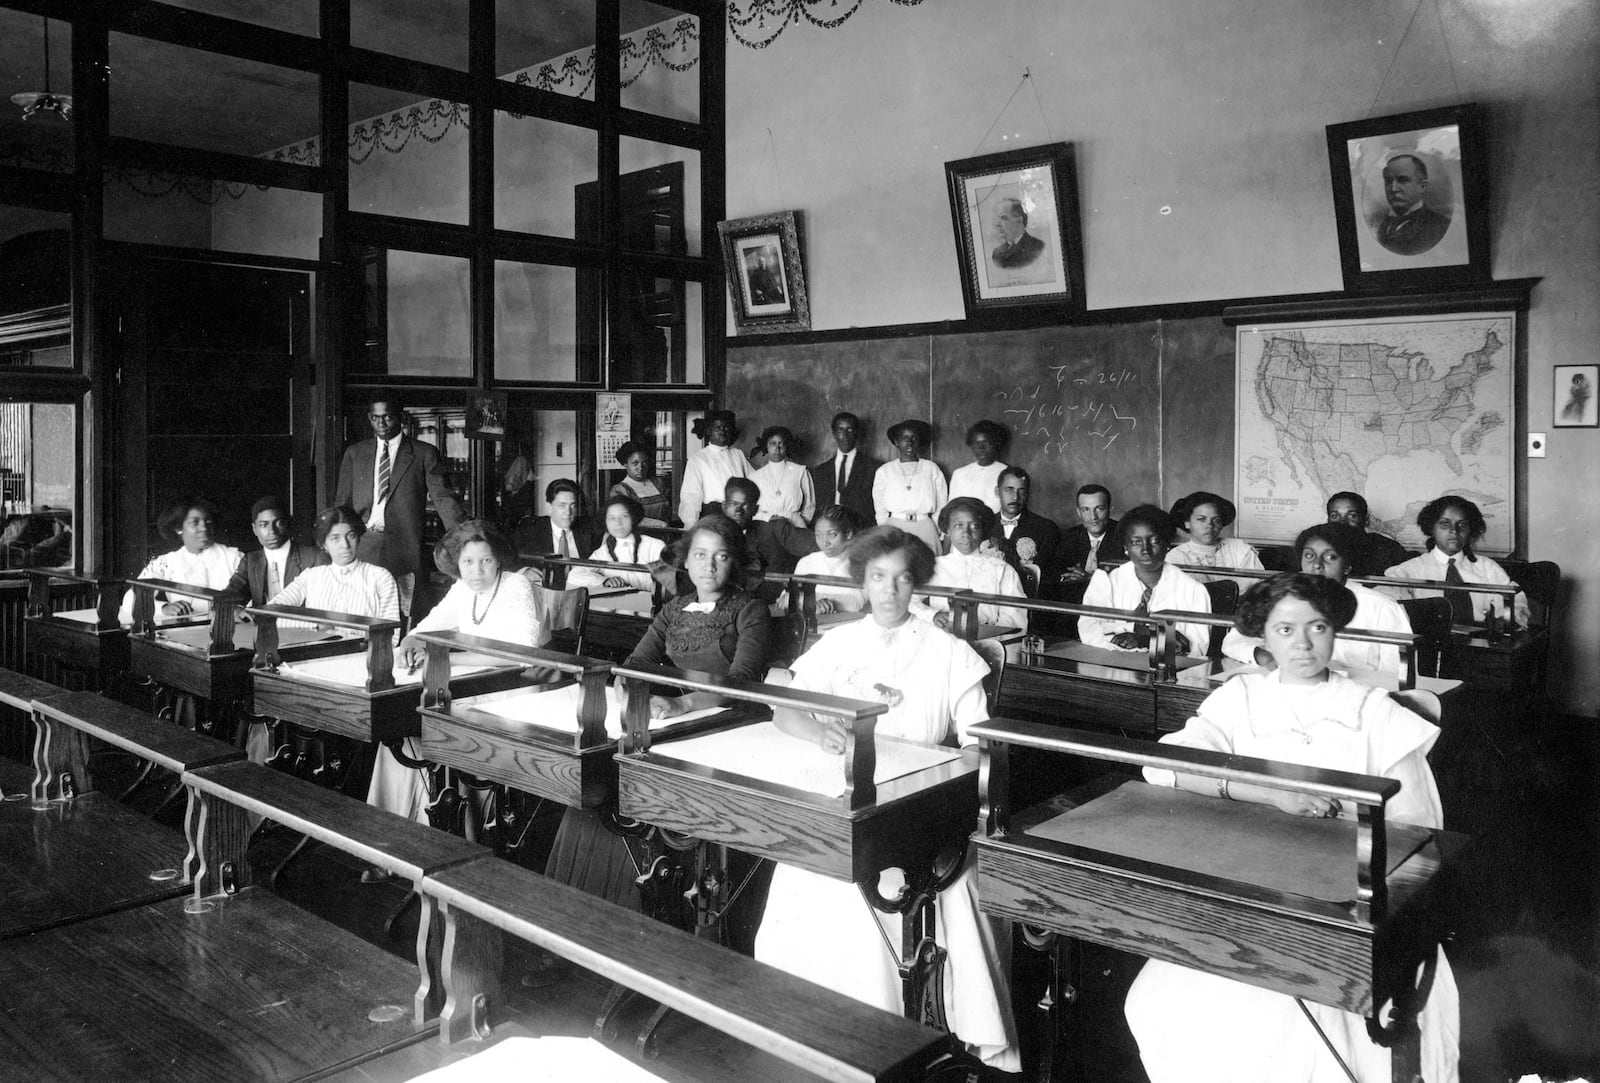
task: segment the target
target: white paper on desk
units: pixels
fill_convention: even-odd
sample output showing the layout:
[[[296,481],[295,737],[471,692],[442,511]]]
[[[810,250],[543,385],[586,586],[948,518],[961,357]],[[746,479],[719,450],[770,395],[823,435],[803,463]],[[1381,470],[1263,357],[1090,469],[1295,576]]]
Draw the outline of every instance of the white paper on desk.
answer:
[[[279,672],[347,685],[358,688],[364,687],[367,679],[367,656],[365,651],[319,659],[280,663]],[[487,656],[462,652],[451,654],[451,680],[511,663]],[[396,661],[393,676],[397,686],[420,685],[424,672],[422,668],[410,673],[402,662]]]
[[[591,612],[600,612],[649,616],[651,608],[651,597],[649,593],[635,589],[625,589],[617,588],[614,593],[592,594],[588,606]],[[609,588],[599,588],[604,591]]]
[[[516,722],[573,734],[578,732],[577,714],[581,695],[580,687],[574,684],[547,690],[529,689],[526,693],[470,704],[471,708]],[[655,732],[688,722],[715,716],[726,709],[720,706],[689,712],[668,718],[650,720],[649,731]],[[605,699],[607,710],[605,724],[607,736],[614,739],[623,736],[622,708],[608,689]]]
[[[412,1083],[523,1083],[533,1079],[554,1083],[660,1083],[661,1078],[590,1038],[551,1036],[536,1038],[515,1036],[505,1038],[472,1056],[413,1078]]]
[[[308,623],[290,628],[286,627],[279,630],[279,648],[321,642],[332,642],[348,638],[336,630],[320,629]],[[209,623],[198,623],[158,630],[155,635],[160,639],[200,649],[210,648],[211,632]],[[233,641],[236,650],[254,650],[258,625],[251,623],[236,623],[233,630]]]
[[[672,742],[658,749],[661,754],[720,770],[836,799],[844,794],[844,756],[826,753],[817,744],[785,734],[769,721]],[[876,740],[877,760],[874,781],[879,785],[908,774],[957,759],[960,753],[941,747],[931,747],[882,736]]]

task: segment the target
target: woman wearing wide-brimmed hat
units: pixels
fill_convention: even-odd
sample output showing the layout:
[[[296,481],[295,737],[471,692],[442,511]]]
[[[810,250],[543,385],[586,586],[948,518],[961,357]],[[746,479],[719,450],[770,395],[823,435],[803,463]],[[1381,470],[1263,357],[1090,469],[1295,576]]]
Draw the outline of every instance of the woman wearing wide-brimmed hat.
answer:
[[[909,418],[890,427],[886,436],[898,451],[897,459],[880,466],[874,477],[873,498],[876,520],[880,524],[891,524],[922,539],[936,555],[940,550],[936,516],[949,500],[945,475],[937,464],[923,457],[932,438],[932,428],[924,421]]]

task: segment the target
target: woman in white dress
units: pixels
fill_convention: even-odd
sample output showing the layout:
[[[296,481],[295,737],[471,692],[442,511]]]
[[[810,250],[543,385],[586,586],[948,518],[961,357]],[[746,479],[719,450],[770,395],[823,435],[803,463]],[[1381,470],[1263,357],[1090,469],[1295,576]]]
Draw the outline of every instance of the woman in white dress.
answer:
[[[660,558],[665,544],[656,538],[640,534],[637,529],[644,519],[644,510],[641,504],[630,496],[613,494],[604,507],[605,538],[600,547],[588,556],[590,560],[629,564],[649,565]],[[648,592],[654,588],[649,572],[624,571],[608,572],[592,568],[579,567],[571,569],[567,582],[568,587],[586,586],[627,587]]]
[[[937,464],[923,457],[932,438],[932,431],[928,423],[918,420],[905,420],[891,427],[887,435],[898,451],[897,459],[880,466],[874,476],[872,494],[877,524],[891,524],[919,538],[931,551],[938,552],[939,540],[935,517],[949,500],[945,476]]]
[[[1277,665],[1273,673],[1238,675],[1211,694],[1181,732],[1161,738],[1164,743],[1391,778],[1403,785],[1385,809],[1390,820],[1437,828],[1443,824],[1440,800],[1426,757],[1438,736],[1437,728],[1395,702],[1387,693],[1328,671],[1337,632],[1354,614],[1356,601],[1345,587],[1319,575],[1287,574],[1253,585],[1241,601],[1235,623],[1244,634],[1263,638]],[[1159,961],[1149,961],[1130,990],[1125,1009],[1151,1083],[1344,1083],[1348,1078],[1292,997]],[[1441,950],[1429,997],[1420,1013],[1423,1079],[1428,1083],[1455,1083],[1458,1057],[1458,996],[1451,972]],[[1355,818],[1357,809],[1334,800],[1265,787],[1220,784],[1214,779],[1146,769],[1146,781],[1219,798],[1273,805],[1288,815]],[[1389,1083],[1390,1051],[1369,1041],[1364,1017],[1307,1001],[1304,1007],[1360,1083]]]
[[[818,551],[801,556],[795,567],[795,574],[851,578],[846,546],[858,533],[859,523],[854,513],[840,505],[830,505],[817,515],[813,529],[813,537]],[[816,606],[819,616],[839,612],[860,612],[865,606],[865,599],[860,591],[839,587],[818,587],[816,591]]]
[[[949,482],[949,498],[972,497],[982,501],[996,514],[1001,510],[998,488],[999,475],[1007,469],[1007,464],[998,460],[998,455],[1007,442],[1008,434],[1004,427],[985,418],[973,424],[966,432],[966,443],[974,457],[974,462],[958,468],[952,472]]]
[[[711,410],[695,426],[695,435],[702,436],[707,445],[687,460],[679,493],[678,518],[686,526],[697,521],[706,505],[721,502],[727,481],[733,477],[746,477],[751,473],[746,455],[732,446],[738,432],[736,417],[731,410]]]
[[[457,580],[439,603],[422,618],[401,642],[397,653],[400,664],[412,669],[424,664],[427,646],[415,636],[426,631],[454,631],[516,645],[538,647],[547,643],[551,635],[542,618],[542,604],[536,586],[515,569],[515,554],[511,544],[492,522],[471,518],[446,533],[434,549],[434,565]],[[379,748],[367,802],[425,823],[428,794],[421,770],[404,767],[385,747]],[[370,869],[363,873],[364,883],[384,879],[381,869]]]
[[[793,666],[795,688],[886,703],[889,710],[878,719],[877,734],[934,745],[953,742],[972,745],[965,728],[987,717],[982,681],[988,667],[968,645],[909,614],[913,590],[932,577],[934,554],[918,539],[890,526],[859,534],[848,550],[854,580],[864,589],[870,617],[831,630]],[[855,885],[782,864],[776,868],[754,951],[757,959],[897,1014],[902,1008],[901,980],[885,942],[899,946],[901,917],[873,911]],[[966,867],[957,880],[937,897],[935,938],[948,952],[944,991],[946,1016],[954,1033],[989,1065],[1012,1072],[1020,1067],[1008,990],[1009,929],[980,914],[970,850]],[[846,736],[838,722],[780,710],[773,719],[781,730],[835,754],[843,754]],[[898,890],[898,870],[888,870],[878,888],[889,898]]]
[[[761,435],[759,446],[766,451],[766,463],[749,475],[760,489],[759,507],[754,518],[760,521],[785,519],[801,530],[809,529],[816,512],[816,500],[813,481],[808,469],[788,457],[796,444],[792,430],[780,425],[767,427]]]
[[[1295,543],[1303,573],[1322,576],[1345,586],[1356,599],[1357,607],[1349,626],[1358,630],[1410,635],[1412,629],[1404,608],[1376,590],[1345,582],[1362,550],[1362,531],[1341,523],[1328,522],[1315,525],[1301,532]],[[1398,688],[1401,662],[1399,648],[1337,639],[1331,663],[1354,680],[1390,689]],[[1261,639],[1247,637],[1236,628],[1229,631],[1222,648],[1225,656],[1271,669],[1274,662]]]
[[[1165,558],[1173,539],[1173,527],[1165,512],[1153,505],[1141,505],[1124,514],[1118,525],[1118,541],[1128,561],[1109,572],[1101,567],[1093,573],[1083,599],[1083,605],[1147,614],[1163,610],[1210,612],[1210,598],[1201,582],[1181,569],[1167,564]],[[1148,625],[1142,632],[1133,622],[1084,616],[1079,621],[1079,636],[1086,645],[1112,650],[1139,651],[1148,649]],[[1178,624],[1178,653],[1200,657],[1207,653],[1211,631],[1204,625]]]
[[[330,558],[330,563],[307,568],[268,601],[270,605],[304,607],[373,618],[400,620],[397,583],[391,573],[380,566],[358,559],[357,550],[366,528],[361,515],[349,506],[334,506],[319,513],[313,527],[314,543]]]
[[[990,536],[996,518],[986,504],[971,496],[953,498],[939,513],[938,524],[950,546],[950,552],[938,557],[930,585],[972,590],[977,593],[1026,597],[1020,578],[998,549],[982,545]],[[978,619],[981,624],[1000,626],[1026,631],[1028,626],[1027,610],[983,604],[978,607]],[[952,620],[948,599],[935,597],[928,600],[935,622],[947,631]]]
[[[1170,563],[1220,568],[1234,568],[1264,570],[1255,549],[1247,543],[1235,538],[1223,538],[1223,532],[1237,519],[1237,510],[1233,503],[1220,495],[1205,491],[1197,491],[1182,498],[1173,505],[1170,516],[1174,526],[1189,534],[1189,540],[1168,550],[1166,560]],[[1201,583],[1228,577],[1195,572]],[[1254,581],[1241,581],[1241,589]]]
[[[242,558],[241,550],[212,541],[217,509],[202,498],[183,498],[166,507],[156,521],[158,530],[163,537],[176,537],[180,543],[177,549],[158,555],[147,563],[136,578],[143,579],[163,579],[183,584],[221,590],[226,588]],[[210,612],[210,603],[202,599],[174,596],[158,606],[159,614],[176,617]],[[134,592],[130,589],[124,596],[119,611],[119,620],[129,625],[133,618]]]

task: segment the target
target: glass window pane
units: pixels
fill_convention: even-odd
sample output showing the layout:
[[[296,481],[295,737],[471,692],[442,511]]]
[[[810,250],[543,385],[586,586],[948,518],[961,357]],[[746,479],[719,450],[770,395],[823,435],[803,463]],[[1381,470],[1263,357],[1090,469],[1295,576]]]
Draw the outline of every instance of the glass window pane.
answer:
[[[112,240],[232,252],[276,255],[312,259],[318,256],[321,231],[321,197],[314,193],[118,167],[107,170],[102,192],[105,236]]]
[[[612,377],[618,383],[702,383],[704,379],[704,338],[703,285],[698,282],[655,277],[623,267],[618,273],[619,295],[611,342]]]
[[[698,17],[657,4],[640,2],[623,6],[621,53],[621,105],[627,108],[691,122],[699,122],[700,30]]]
[[[318,131],[318,77],[312,74],[126,35],[110,34],[110,130],[112,135],[246,155],[259,155],[314,137]],[[170,72],[183,72],[182,79],[170,78]]]
[[[70,215],[0,204],[0,369],[15,367],[69,368],[73,365],[71,345]]]
[[[534,4],[528,0],[496,0],[496,73],[503,79],[565,96],[594,100],[594,53],[595,25],[594,0],[559,0]]]
[[[619,140],[623,245],[634,250],[666,254],[702,256],[700,156],[698,151],[624,136]]]
[[[392,55],[462,70],[468,66],[468,32],[469,20],[467,0],[430,0],[426,3],[355,3],[350,6],[351,45]]]
[[[257,0],[161,0],[169,5],[312,37],[320,36],[318,0],[271,0],[270,4]]]
[[[351,373],[464,378],[471,377],[470,292],[470,266],[466,258],[378,248],[357,255],[353,263],[359,274],[348,327],[351,337],[346,346]]]
[[[20,402],[0,403],[0,497],[3,501],[4,525],[0,529],[0,556],[6,567],[70,567],[74,564],[73,521],[77,489],[76,450],[77,439],[76,410],[72,405]]]
[[[0,165],[67,173],[73,169],[73,133],[70,121],[50,104],[71,95],[71,25],[55,20],[48,21],[48,67],[46,71],[45,18],[0,8],[0,42],[6,42],[7,63],[0,65]],[[12,95],[35,94],[42,96],[29,101],[37,108],[25,121],[20,109],[11,103]]]
[[[598,379],[598,324],[599,274],[595,270],[497,260],[495,267],[495,377],[496,381],[591,382]]]
[[[468,219],[468,106],[440,99],[425,99],[353,83],[350,92],[350,210],[462,224]]]
[[[495,141],[495,222],[496,228],[568,238],[577,236],[575,190],[580,185],[593,184],[597,177],[598,133],[538,118],[496,112]]]

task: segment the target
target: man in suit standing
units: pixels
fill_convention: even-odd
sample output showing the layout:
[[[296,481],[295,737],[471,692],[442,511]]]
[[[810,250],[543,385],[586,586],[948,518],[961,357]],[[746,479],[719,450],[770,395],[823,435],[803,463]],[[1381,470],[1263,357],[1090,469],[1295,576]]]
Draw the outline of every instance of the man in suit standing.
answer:
[[[1106,486],[1091,483],[1080,487],[1076,497],[1076,508],[1080,523],[1067,531],[1063,537],[1061,574],[1058,581],[1069,588],[1060,593],[1061,600],[1080,602],[1089,580],[1102,559],[1118,559],[1123,555],[1115,549],[1115,539],[1119,521],[1110,517],[1111,495]]]
[[[1031,485],[1029,473],[1020,466],[1008,466],[999,476],[997,487],[1001,508],[989,538],[1016,569],[1030,595],[1038,596],[1042,584],[1053,583],[1057,577],[1060,560],[1060,529],[1054,521],[1030,511],[1028,507]]]
[[[600,532],[586,519],[580,517],[582,495],[580,487],[572,479],[558,478],[549,483],[545,491],[548,514],[525,519],[517,527],[513,539],[517,552],[522,555],[548,555],[588,559],[601,544]]]
[[[430,497],[446,531],[462,523],[466,513],[446,480],[440,454],[433,445],[404,435],[401,430],[404,407],[394,394],[386,392],[372,399],[367,416],[375,438],[361,441],[347,448],[341,461],[334,503],[352,507],[368,524],[358,546],[358,558],[388,569],[397,581],[402,609],[414,625],[433,605],[428,576],[433,563],[423,541],[427,502]]]
[[[833,417],[831,428],[837,450],[835,455],[810,468],[819,511],[835,504],[841,505],[853,512],[862,523],[870,524],[877,520],[872,497],[873,479],[880,464],[866,457],[858,448],[860,421],[854,413],[840,412]]]
[[[298,576],[300,572],[319,563],[319,552],[312,546],[291,541],[292,523],[286,502],[274,495],[260,498],[253,506],[251,516],[252,529],[262,548],[245,554],[225,589],[230,593],[256,606],[265,604]]]

